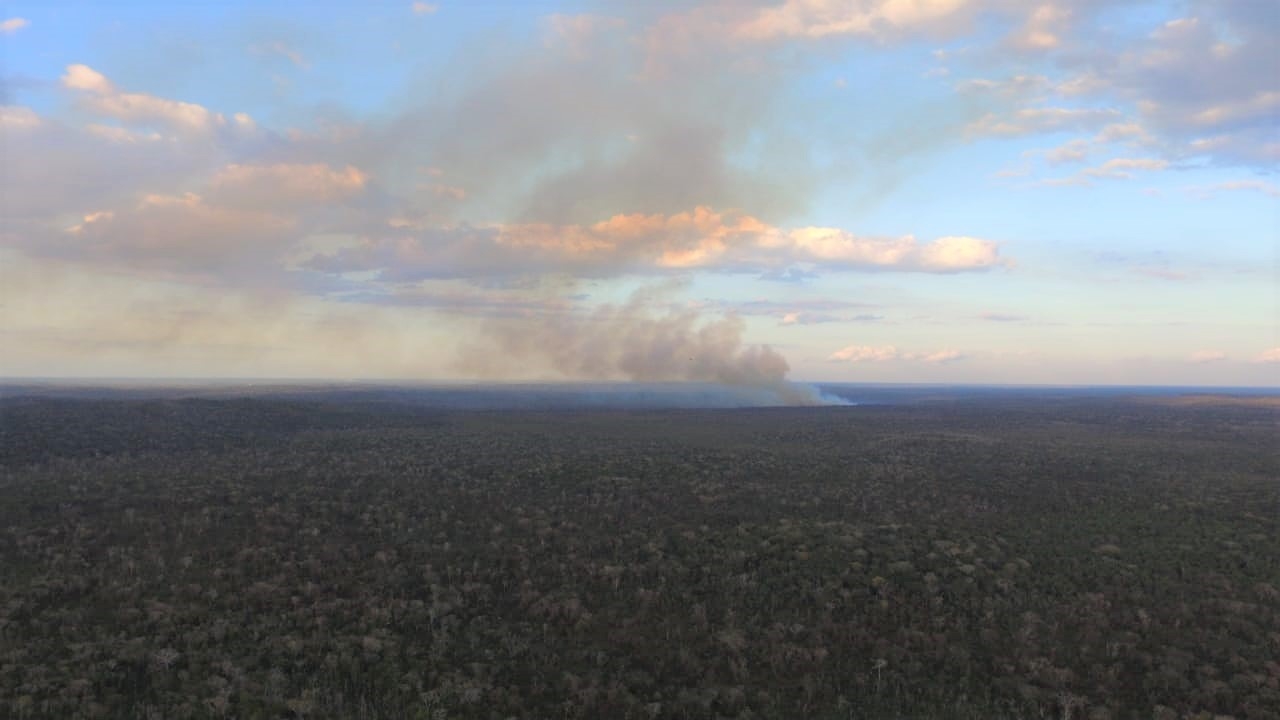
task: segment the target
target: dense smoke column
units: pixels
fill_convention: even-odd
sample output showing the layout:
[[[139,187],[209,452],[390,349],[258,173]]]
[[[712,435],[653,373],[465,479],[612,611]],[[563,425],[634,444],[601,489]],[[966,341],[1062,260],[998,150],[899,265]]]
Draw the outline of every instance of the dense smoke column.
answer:
[[[639,382],[707,382],[770,393],[783,405],[824,405],[821,395],[811,388],[788,381],[789,363],[780,353],[765,345],[743,346],[744,321],[734,315],[702,323],[696,311],[686,309],[660,313],[652,311],[648,295],[638,294],[623,305],[604,305],[587,314],[564,313],[488,323],[481,341],[461,352],[460,365],[470,374],[492,377],[507,377],[513,369],[544,368],[563,377],[582,380],[627,380]]]

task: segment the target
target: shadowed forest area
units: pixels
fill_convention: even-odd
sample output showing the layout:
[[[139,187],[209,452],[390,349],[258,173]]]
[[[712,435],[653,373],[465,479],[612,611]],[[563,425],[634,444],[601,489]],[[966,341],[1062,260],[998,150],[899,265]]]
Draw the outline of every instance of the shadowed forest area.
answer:
[[[461,410],[354,398],[10,397],[0,405],[0,714],[12,718],[1146,718],[1280,719],[1280,467],[1275,400],[999,396],[942,402],[806,408]]]

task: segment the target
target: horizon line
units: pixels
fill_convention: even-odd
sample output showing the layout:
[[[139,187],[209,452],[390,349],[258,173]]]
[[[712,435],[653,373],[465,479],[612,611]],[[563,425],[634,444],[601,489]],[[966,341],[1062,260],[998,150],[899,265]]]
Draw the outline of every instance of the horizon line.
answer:
[[[389,386],[433,385],[468,386],[651,386],[705,386],[768,389],[761,385],[734,384],[711,381],[672,380],[668,381],[546,379],[503,380],[499,379],[448,379],[296,377],[251,377],[185,376],[161,377],[139,376],[0,376],[0,386],[36,383],[44,384],[135,383],[155,386],[205,384],[254,384],[265,383],[295,385],[326,384]],[[1148,383],[1014,383],[921,381],[917,382],[837,381],[789,379],[784,382],[802,385],[919,388],[1100,389],[1144,388],[1148,389],[1227,390],[1280,392],[1280,385],[1174,384]]]

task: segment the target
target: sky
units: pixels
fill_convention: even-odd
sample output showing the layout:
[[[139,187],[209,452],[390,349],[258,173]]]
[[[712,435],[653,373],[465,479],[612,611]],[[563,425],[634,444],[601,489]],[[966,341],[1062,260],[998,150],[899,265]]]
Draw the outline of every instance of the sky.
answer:
[[[751,384],[799,381],[1035,384],[1280,385],[1280,12],[1270,0],[1123,2],[1119,0],[451,0],[342,3],[0,1],[0,375],[11,377],[296,378],[419,380],[688,380]]]

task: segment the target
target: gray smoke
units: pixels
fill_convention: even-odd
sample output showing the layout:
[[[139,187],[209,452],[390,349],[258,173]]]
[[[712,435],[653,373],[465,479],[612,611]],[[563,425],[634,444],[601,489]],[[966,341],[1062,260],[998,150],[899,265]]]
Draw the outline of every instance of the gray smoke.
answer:
[[[703,322],[698,311],[681,307],[659,312],[652,303],[661,290],[636,291],[625,304],[601,306],[590,312],[543,315],[529,318],[497,320],[487,323],[481,340],[464,348],[459,358],[461,371],[484,377],[505,377],[532,369],[549,371],[566,379],[599,381],[626,380],[640,382],[706,382],[762,393],[785,405],[842,404],[840,400],[824,396],[814,388],[786,380],[790,367],[785,357],[767,345],[742,345],[743,320],[733,315]]]

